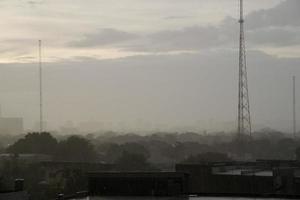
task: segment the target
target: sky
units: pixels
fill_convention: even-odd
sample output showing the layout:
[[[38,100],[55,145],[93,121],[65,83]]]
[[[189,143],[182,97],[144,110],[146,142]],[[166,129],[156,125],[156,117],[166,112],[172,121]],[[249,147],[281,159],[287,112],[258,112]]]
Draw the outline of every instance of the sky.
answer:
[[[38,69],[38,40],[42,40],[43,68],[44,114],[49,130],[58,129],[72,121],[75,127],[81,124],[96,124],[97,128],[124,130],[200,130],[216,131],[235,129],[237,119],[238,81],[238,40],[239,26],[237,22],[239,11],[238,0],[120,0],[0,0],[1,16],[0,49],[0,101],[3,115],[23,117],[26,129],[32,129],[39,118]],[[300,0],[245,0],[247,61],[251,110],[254,130],[258,130],[265,127],[291,132],[292,126],[292,76],[300,77]],[[300,100],[300,91],[296,97]],[[296,109],[300,110],[300,102]]]

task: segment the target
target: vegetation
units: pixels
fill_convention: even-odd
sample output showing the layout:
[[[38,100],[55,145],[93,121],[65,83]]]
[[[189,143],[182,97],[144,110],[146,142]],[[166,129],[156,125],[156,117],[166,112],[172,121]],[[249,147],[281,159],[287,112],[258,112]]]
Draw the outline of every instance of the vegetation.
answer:
[[[76,136],[71,136],[66,139],[61,141],[57,141],[57,139],[53,137],[50,133],[45,132],[41,133],[28,133],[25,137],[18,140],[12,145],[5,150],[9,153],[18,154],[41,154],[52,155],[55,160],[71,161],[82,162],[89,162],[96,161],[97,155],[96,157],[96,152],[93,145],[86,139],[82,137]]]
[[[233,160],[227,156],[229,155],[226,154],[213,152],[206,152],[208,153],[204,153],[193,156],[193,155],[188,157],[187,159],[183,161],[183,163],[187,163],[192,164],[201,163],[206,162],[204,163],[211,162],[228,162]]]
[[[30,154],[34,153],[35,154],[53,154],[53,149],[56,149],[57,145],[57,141],[50,133],[44,132],[42,133],[28,133],[25,137],[18,140],[12,145],[7,148],[7,152],[17,154],[23,153]]]
[[[116,168],[117,170],[126,171],[152,171],[156,169],[148,162],[146,157],[145,156],[145,155],[138,153],[130,153],[126,151],[124,151],[120,157],[116,160],[115,165],[116,163]]]
[[[86,188],[85,176],[85,172],[81,170],[76,170],[66,169],[56,173],[51,181],[45,182],[44,178],[46,173],[45,169],[41,165],[28,163],[21,159],[22,154],[45,154],[51,157],[55,161],[82,162],[98,162],[114,164],[114,170],[125,171],[133,171],[174,170],[174,163],[187,163],[220,162],[231,161],[242,155],[248,155],[245,157],[253,160],[258,159],[300,159],[300,140],[294,140],[281,133],[270,130],[265,130],[261,132],[254,133],[254,138],[244,137],[237,138],[233,135],[227,135],[223,133],[207,135],[203,135],[195,133],[160,133],[144,136],[136,134],[126,134],[120,135],[114,132],[110,132],[100,135],[90,134],[86,136],[76,136],[76,135],[60,137],[55,137],[49,133],[29,133],[21,137],[12,139],[6,136],[2,142],[2,152],[12,153],[11,158],[0,161],[0,186],[5,189],[4,183],[15,178],[25,178],[26,182],[26,189],[30,192],[32,199],[41,199],[54,198],[57,193],[64,193],[69,194]],[[6,143],[12,143],[8,147]]]
[[[14,154],[45,154],[53,156],[53,160],[84,162],[90,162],[99,161],[109,163],[115,163],[123,157],[125,152],[130,155],[135,154],[140,154],[149,162],[153,164],[173,164],[177,162],[185,161],[192,158],[196,159],[196,156],[217,156],[217,153],[224,153],[233,159],[241,154],[246,154],[253,159],[296,159],[296,153],[299,159],[299,153],[300,141],[287,137],[282,133],[268,129],[264,129],[263,132],[254,133],[254,138],[249,138],[245,137],[237,139],[231,135],[221,134],[203,135],[195,133],[185,133],[181,134],[175,133],[158,133],[146,136],[142,136],[135,134],[128,134],[122,135],[112,132],[100,135],[90,134],[85,137],[81,136],[72,136],[61,138],[55,138],[49,133],[30,133],[19,139],[9,146],[2,145],[2,152],[6,152]],[[212,159],[217,161],[224,159],[221,156],[220,159]],[[210,155],[206,153],[215,153]]]
[[[94,147],[87,139],[77,136],[72,136],[64,140],[59,142],[55,152],[55,148],[53,152],[55,155],[55,159],[58,160],[66,161],[81,162],[89,162],[96,161],[97,157],[96,150],[95,152]]]
[[[296,157],[299,162],[300,160],[300,145],[296,150]]]

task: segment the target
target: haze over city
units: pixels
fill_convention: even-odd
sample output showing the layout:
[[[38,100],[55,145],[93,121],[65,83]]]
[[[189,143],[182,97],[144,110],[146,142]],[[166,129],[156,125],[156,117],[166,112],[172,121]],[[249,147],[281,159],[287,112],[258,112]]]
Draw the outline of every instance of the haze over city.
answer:
[[[83,122],[102,122],[105,129],[130,130],[188,130],[231,131],[236,129],[237,114],[238,52],[238,7],[236,1],[220,0],[190,0],[186,1],[178,0],[127,0],[117,1],[91,0],[85,1],[61,0],[1,0],[1,27],[4,31],[0,32],[0,102],[4,116],[23,117],[25,129],[32,129],[39,118],[38,53],[38,40],[42,40],[44,111],[44,118],[47,123],[48,130],[55,130],[71,121],[76,127]],[[268,127],[287,132],[292,132],[292,76],[300,77],[300,2],[296,0],[252,0],[245,2],[248,75],[251,112],[254,130]],[[300,99],[300,93],[297,89],[297,99]],[[299,102],[296,111],[300,108]]]
[[[151,200],[169,200],[300,199],[300,48],[300,0],[92,0],[0,0],[1,13],[0,58],[0,200]]]

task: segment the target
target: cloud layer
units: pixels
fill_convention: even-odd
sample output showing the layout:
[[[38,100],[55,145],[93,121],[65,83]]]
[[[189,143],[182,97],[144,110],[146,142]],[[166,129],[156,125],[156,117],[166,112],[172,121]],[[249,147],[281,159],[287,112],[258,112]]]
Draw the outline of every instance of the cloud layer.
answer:
[[[104,46],[108,45],[111,46],[115,44],[119,44],[126,41],[134,39],[136,39],[137,35],[125,32],[126,31],[121,31],[113,29],[102,29],[100,30],[94,34],[88,34],[84,36],[84,39],[77,41],[71,43],[70,45],[76,47],[95,47]]]
[[[132,121],[144,120],[156,127],[179,127],[195,126],[201,129],[210,129],[201,125],[200,121],[219,122],[236,121],[237,90],[238,42],[237,2],[225,0],[161,0],[157,1],[139,0],[91,0],[87,1],[77,0],[26,1],[14,0],[2,0],[0,4],[2,11],[0,15],[2,19],[0,23],[4,31],[0,32],[1,46],[0,65],[0,101],[6,116],[24,116],[26,128],[30,128],[38,118],[37,39],[43,39],[43,55],[44,65],[45,118],[49,121],[50,126],[57,128],[65,121],[104,121],[108,123],[132,125]],[[252,0],[247,2],[246,30],[250,94],[254,125],[261,124],[288,131],[290,116],[291,76],[300,76],[300,37],[299,0]]]
[[[125,51],[150,52],[194,51],[203,51],[211,49],[226,48],[236,48],[238,40],[238,25],[237,20],[231,17],[226,17],[220,24],[215,26],[209,25],[202,26],[198,25],[171,30],[164,30],[146,34],[148,33],[137,34],[114,29],[103,29],[92,34],[85,36],[83,40],[74,42],[75,46],[87,47],[106,46],[121,48]],[[269,9],[252,12],[246,16],[246,33],[247,43],[251,49],[257,48],[261,50],[273,48],[281,48],[292,47],[300,45],[300,15],[298,9],[300,6],[300,2],[296,0],[287,0],[274,7]],[[266,51],[266,53],[271,53]]]

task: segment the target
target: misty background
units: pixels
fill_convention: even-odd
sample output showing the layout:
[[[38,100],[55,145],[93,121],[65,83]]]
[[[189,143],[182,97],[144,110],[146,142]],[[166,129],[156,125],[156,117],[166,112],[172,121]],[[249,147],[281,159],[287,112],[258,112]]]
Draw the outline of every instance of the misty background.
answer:
[[[238,87],[238,5],[236,1],[220,0],[207,1],[199,0],[180,1],[175,0],[153,1],[140,0],[110,1],[46,1],[4,0],[0,2],[3,31],[0,35],[1,41],[0,53],[0,101],[3,116],[23,117],[25,129],[36,130],[35,125],[39,118],[38,68],[37,59],[38,52],[37,39],[43,39],[44,118],[47,122],[47,130],[58,130],[62,127],[77,127],[85,131],[107,130],[128,131],[234,131],[236,126]],[[292,132],[292,76],[300,77],[300,2],[296,0],[275,1],[246,1],[246,35],[249,87],[252,118],[255,130],[267,127],[286,132]],[[297,88],[297,100],[300,95]],[[296,104],[299,111],[300,104]]]

